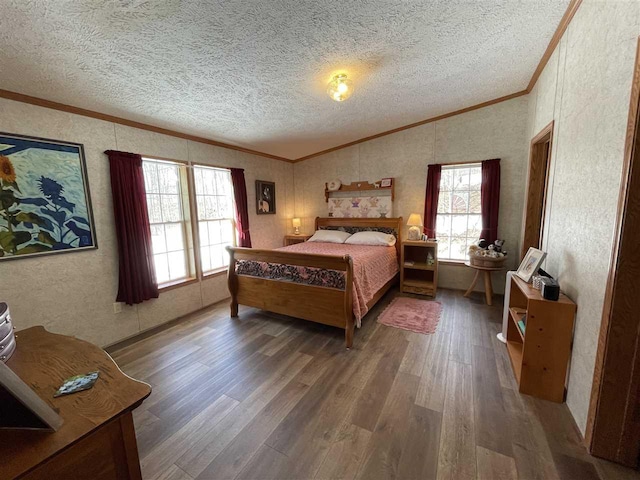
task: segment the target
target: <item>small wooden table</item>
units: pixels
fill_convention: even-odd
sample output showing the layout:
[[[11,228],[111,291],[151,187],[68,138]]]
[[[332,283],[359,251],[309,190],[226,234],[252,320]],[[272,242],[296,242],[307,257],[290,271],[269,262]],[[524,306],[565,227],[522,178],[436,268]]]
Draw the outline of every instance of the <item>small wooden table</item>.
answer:
[[[17,332],[17,349],[7,364],[23,381],[63,418],[64,422],[57,432],[26,430],[3,430],[0,436],[1,454],[0,479],[78,479],[111,480],[141,479],[141,475],[132,412],[151,392],[151,387],[124,374],[105,351],[94,345],[76,338],[49,333],[42,327],[33,327]],[[52,395],[67,377],[98,370],[101,374],[92,389],[56,398]]]
[[[300,243],[306,242],[311,236],[311,235],[300,234],[298,235],[293,234],[291,235],[285,235],[284,238],[284,245],[287,246],[295,244]]]
[[[492,304],[493,289],[492,287],[491,272],[503,270],[503,267],[485,267],[473,265],[469,262],[465,262],[465,266],[475,269],[476,271],[474,278],[470,286],[466,292],[465,291],[464,297],[469,297],[473,291],[482,271],[484,274],[484,281],[486,302],[490,307]]]

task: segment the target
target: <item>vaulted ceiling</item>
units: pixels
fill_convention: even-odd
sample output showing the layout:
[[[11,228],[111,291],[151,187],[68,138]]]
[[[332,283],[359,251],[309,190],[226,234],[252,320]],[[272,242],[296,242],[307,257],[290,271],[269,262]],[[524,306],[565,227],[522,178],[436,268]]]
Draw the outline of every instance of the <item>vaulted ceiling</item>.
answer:
[[[183,1],[179,0],[3,0],[0,5],[0,88],[293,159],[411,123],[524,90],[568,5],[570,0],[437,0],[322,0]],[[326,93],[326,85],[333,74],[345,71],[354,82],[355,92],[347,102],[336,103]]]

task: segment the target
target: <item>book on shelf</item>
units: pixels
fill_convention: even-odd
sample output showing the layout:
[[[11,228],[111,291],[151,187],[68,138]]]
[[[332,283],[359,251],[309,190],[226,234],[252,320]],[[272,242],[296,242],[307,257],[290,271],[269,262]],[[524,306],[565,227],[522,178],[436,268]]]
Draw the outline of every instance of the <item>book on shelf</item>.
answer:
[[[413,266],[415,265],[415,261],[411,260],[408,260],[404,262],[404,265],[407,266]]]
[[[523,335],[525,334],[526,326],[526,316],[525,316],[517,322],[518,326],[518,327]]]

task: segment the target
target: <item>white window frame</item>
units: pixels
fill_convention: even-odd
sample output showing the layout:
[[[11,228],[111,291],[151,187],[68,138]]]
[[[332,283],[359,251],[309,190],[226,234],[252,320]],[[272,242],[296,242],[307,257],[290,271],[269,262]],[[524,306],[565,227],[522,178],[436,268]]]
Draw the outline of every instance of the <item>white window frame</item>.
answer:
[[[180,214],[180,220],[174,221],[156,221],[151,217],[152,213],[149,209],[149,221],[153,233],[154,227],[163,226],[164,233],[165,251],[161,252],[152,251],[157,274],[156,256],[167,255],[167,266],[169,273],[169,279],[158,283],[160,288],[164,288],[189,281],[194,279],[193,248],[193,239],[190,222],[190,204],[187,169],[187,165],[181,162],[149,157],[143,157],[143,166],[148,165],[170,165],[176,168],[178,172],[179,190],[177,194],[162,193],[160,185],[157,190],[150,188],[147,177],[145,173],[145,184],[148,209],[150,197],[157,197],[160,201],[160,211],[163,216],[162,197],[177,195],[179,200]],[[179,225],[182,233],[182,248],[169,251],[166,235],[166,225]],[[184,275],[172,277],[169,259],[169,254],[181,252],[184,258]]]
[[[215,167],[215,166],[199,164],[192,164],[194,181],[193,198],[196,214],[196,222],[198,235],[199,259],[200,269],[203,277],[217,274],[221,272],[227,271],[229,258],[224,252],[223,257],[226,261],[223,265],[208,269],[205,269],[203,258],[203,254],[204,248],[209,248],[209,256],[211,253],[211,247],[228,245],[237,246],[237,241],[235,215],[235,202],[233,190],[233,185],[231,181],[229,168]],[[216,193],[212,194],[208,193],[198,192],[198,169],[222,172],[229,177],[229,190],[227,195],[218,193],[218,186],[216,183]],[[215,197],[215,202],[220,197],[226,197],[229,206],[228,211],[228,216],[218,215],[209,217],[201,218],[201,214],[204,216],[201,199],[206,197]],[[221,242],[215,243],[210,243],[211,233],[209,230],[209,222],[229,222],[230,228],[230,238],[223,240],[221,234]],[[206,223],[206,232],[207,244],[203,246],[203,224]]]
[[[454,222],[454,218],[466,217],[466,232],[469,228],[469,220],[473,217],[478,217],[480,222],[480,228],[477,235],[480,234],[482,218],[480,209],[476,212],[469,212],[471,203],[471,193],[474,192],[480,195],[481,187],[481,162],[476,163],[442,165],[440,189],[440,194],[438,200],[438,212],[436,218],[436,237],[440,245],[439,246],[438,256],[439,260],[455,262],[464,262],[467,258],[468,247],[475,242],[478,238],[466,235],[462,236],[453,234]],[[467,212],[463,213],[454,213],[452,208],[453,198],[456,192],[464,193],[468,191],[468,197],[466,203]],[[468,170],[469,174],[468,181],[465,188],[460,188],[456,189],[454,186],[455,178],[455,171]],[[460,239],[464,238],[464,253],[462,258],[455,257],[451,255],[451,251],[454,238]],[[450,189],[442,189],[442,176],[447,171],[452,172],[454,176]],[[440,199],[443,194],[450,194],[449,212],[441,212],[442,206]],[[478,169],[480,176],[480,182],[476,187],[471,185],[471,169]],[[442,231],[442,224],[448,222],[439,220],[443,217],[449,217],[448,228],[447,232]],[[449,251],[448,255],[443,252]],[[443,248],[446,244],[447,250]]]

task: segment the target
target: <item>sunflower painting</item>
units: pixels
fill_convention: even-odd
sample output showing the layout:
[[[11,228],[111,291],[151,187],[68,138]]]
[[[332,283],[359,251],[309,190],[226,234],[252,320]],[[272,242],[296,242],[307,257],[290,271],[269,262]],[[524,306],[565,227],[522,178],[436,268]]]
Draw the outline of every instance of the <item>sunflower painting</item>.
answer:
[[[74,251],[97,247],[95,237],[83,147],[83,145],[0,133],[0,261],[50,253]]]

